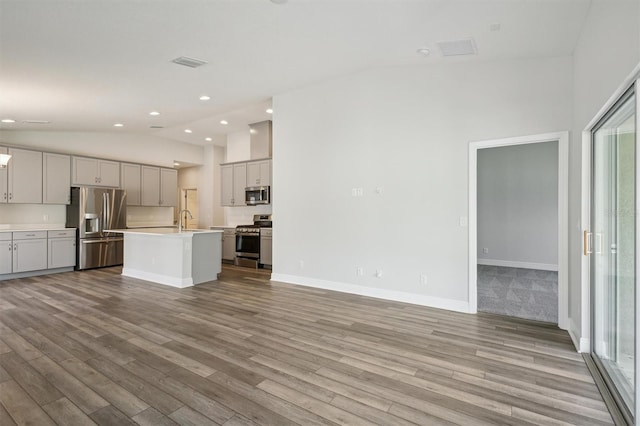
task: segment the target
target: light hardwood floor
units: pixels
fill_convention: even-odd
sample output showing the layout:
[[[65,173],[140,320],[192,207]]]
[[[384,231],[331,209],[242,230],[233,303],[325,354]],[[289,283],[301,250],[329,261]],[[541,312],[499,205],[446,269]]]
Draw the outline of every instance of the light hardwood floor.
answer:
[[[180,290],[119,276],[120,268],[114,268],[0,282],[0,425],[20,424],[207,425],[369,424],[392,425],[520,425],[611,424],[611,419],[580,355],[575,352],[566,332],[548,325],[486,314],[470,315],[267,281],[269,275],[226,266],[219,281]]]

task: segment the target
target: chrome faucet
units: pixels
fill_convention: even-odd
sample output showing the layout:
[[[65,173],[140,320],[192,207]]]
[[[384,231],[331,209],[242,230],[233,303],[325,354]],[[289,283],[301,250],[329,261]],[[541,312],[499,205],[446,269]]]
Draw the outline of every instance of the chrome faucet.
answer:
[[[178,231],[179,233],[182,232],[182,213],[184,212],[188,214],[190,219],[193,219],[193,217],[190,211],[186,209],[179,211],[179,225],[178,227],[179,231]],[[187,228],[186,223],[185,221],[185,229]]]

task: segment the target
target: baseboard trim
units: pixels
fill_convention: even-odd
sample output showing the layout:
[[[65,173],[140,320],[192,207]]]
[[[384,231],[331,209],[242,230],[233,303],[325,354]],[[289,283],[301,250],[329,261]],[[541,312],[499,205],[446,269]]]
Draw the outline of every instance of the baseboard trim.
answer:
[[[381,299],[407,303],[417,305],[465,313],[469,313],[469,306],[468,302],[409,293],[368,287],[346,283],[330,281],[292,275],[272,273],[271,281],[277,281],[286,283],[340,292],[359,295]]]
[[[580,353],[590,353],[590,339],[583,337],[579,337],[579,327],[574,321],[570,321],[570,326],[568,332],[576,349]]]
[[[536,263],[528,262],[510,261],[491,259],[482,259],[478,258],[476,263],[480,265],[509,267],[529,269],[543,270],[548,271],[558,271],[558,264],[552,264]]]
[[[193,278],[184,278],[182,279],[159,274],[150,273],[130,268],[123,268],[122,273],[123,276],[139,279],[178,288],[184,288],[193,286]]]
[[[4,274],[0,275],[0,281],[12,279],[25,278],[37,276],[47,275],[65,272],[70,272],[74,271],[74,267],[73,266],[69,267],[66,267],[50,269],[45,269],[41,270],[31,271],[16,273]]]

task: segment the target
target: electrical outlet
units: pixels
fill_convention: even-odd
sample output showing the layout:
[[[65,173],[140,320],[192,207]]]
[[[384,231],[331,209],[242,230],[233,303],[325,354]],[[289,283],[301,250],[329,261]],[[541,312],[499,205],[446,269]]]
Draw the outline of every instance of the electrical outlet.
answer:
[[[427,279],[427,275],[425,274],[421,274],[420,277],[420,283],[423,285],[427,285],[428,281]]]
[[[357,195],[358,197],[362,197],[364,195],[364,191],[363,188],[357,188]]]
[[[44,214],[43,216],[43,220],[44,222],[48,222],[49,220],[49,216],[48,214]]]
[[[483,248],[483,254],[487,254],[489,253],[489,249],[487,248]]]
[[[467,227],[468,225],[468,218],[466,217],[461,217],[463,216],[459,217],[459,226],[463,227]]]
[[[357,188],[352,188],[351,193],[352,197],[357,197],[358,195],[358,193]]]
[[[383,276],[383,272],[380,268],[379,270],[376,270],[375,275],[376,278],[381,278]]]
[[[357,268],[356,272],[357,276],[362,276],[364,275],[364,271],[362,267],[357,267]]]

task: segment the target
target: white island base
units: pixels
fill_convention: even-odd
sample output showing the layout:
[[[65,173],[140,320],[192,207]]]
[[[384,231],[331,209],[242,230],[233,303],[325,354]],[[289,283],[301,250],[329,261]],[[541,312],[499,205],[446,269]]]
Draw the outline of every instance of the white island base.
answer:
[[[124,258],[122,275],[175,287],[183,288],[206,282],[217,280],[217,276],[221,271],[222,243],[222,231],[199,230],[178,232],[176,228],[145,228],[115,231],[124,234]]]

